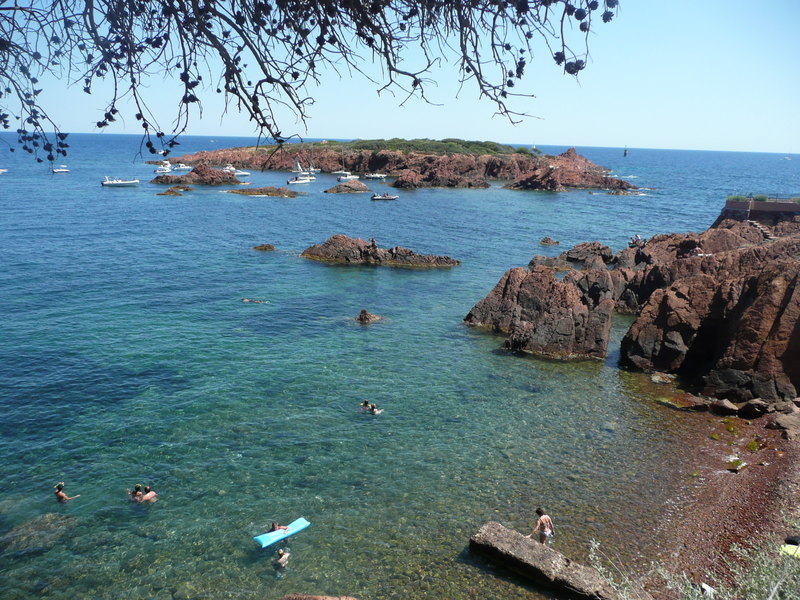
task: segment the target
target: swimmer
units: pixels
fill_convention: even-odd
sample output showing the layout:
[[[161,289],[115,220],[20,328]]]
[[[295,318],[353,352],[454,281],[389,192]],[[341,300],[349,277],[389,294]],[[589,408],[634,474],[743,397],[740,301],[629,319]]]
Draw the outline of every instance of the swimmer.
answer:
[[[363,413],[370,410],[370,404],[368,400],[364,400],[360,405],[360,409]]]
[[[369,410],[370,414],[376,415],[381,413],[383,409],[378,409],[376,404],[372,403],[371,405],[370,403]]]
[[[290,553],[283,549],[278,549],[277,556],[273,563],[275,567],[281,569],[286,567],[288,563],[290,557]]]
[[[155,503],[157,500],[157,493],[149,486],[144,486],[144,493],[141,497],[140,502],[146,502]]]
[[[63,490],[64,486],[64,482],[58,482],[55,486],[55,496],[58,502],[64,504],[73,499],[80,497],[80,494],[71,497],[67,496]]]
[[[139,503],[142,501],[143,497],[142,488],[141,484],[136,484],[132,490],[127,490],[131,501]]]
[[[273,522],[269,531],[270,532],[278,531],[280,530],[284,530],[288,531],[289,527],[277,524],[279,523],[277,522]]]
[[[265,300],[246,298],[242,298],[242,302],[249,303],[266,303],[266,301]]]

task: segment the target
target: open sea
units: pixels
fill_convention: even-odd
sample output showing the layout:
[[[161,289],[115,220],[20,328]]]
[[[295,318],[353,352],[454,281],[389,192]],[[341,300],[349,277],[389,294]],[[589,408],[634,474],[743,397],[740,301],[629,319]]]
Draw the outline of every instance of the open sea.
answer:
[[[180,197],[157,196],[152,165],[143,164],[137,135],[70,135],[69,174],[54,174],[19,151],[0,158],[0,287],[0,553],[0,595],[4,600],[41,598],[276,599],[290,592],[355,596],[362,599],[540,599],[548,596],[467,550],[468,538],[488,519],[528,533],[540,505],[556,522],[555,549],[585,562],[591,540],[627,564],[653,557],[654,532],[692,481],[692,443],[708,435],[709,417],[681,413],[660,402],[672,390],[617,367],[619,341],[632,320],[617,317],[609,359],[566,364],[500,352],[502,338],[466,327],[461,320],[510,267],[523,266],[537,253],[554,255],[582,241],[598,240],[620,250],[631,236],[704,230],[713,222],[729,194],[800,194],[800,155],[628,149],[578,148],[578,152],[645,189],[643,196],[616,196],[580,191],[558,193],[433,189],[401,192],[397,202],[371,202],[368,195],[324,195],[336,179],[323,173],[295,199],[245,197],[199,188]],[[301,259],[300,251],[337,233],[459,258],[464,264],[448,271],[331,266]],[[287,542],[262,551],[251,537],[303,515],[313,525]],[[250,139],[185,137],[178,153],[247,145]],[[137,483],[154,486],[160,501],[147,507],[129,502],[125,490]],[[104,175],[141,178],[139,188],[104,189],[98,184]],[[252,172],[253,185],[284,185],[289,173]],[[387,318],[365,328],[352,319],[363,308]],[[290,549],[289,567],[278,573],[271,564],[277,547]],[[59,506],[52,491],[59,480],[76,500]],[[364,398],[385,410],[375,417],[357,411]],[[539,246],[544,235],[560,241],[560,247]],[[277,252],[256,252],[252,247],[272,242]],[[541,147],[550,154],[567,148]]]

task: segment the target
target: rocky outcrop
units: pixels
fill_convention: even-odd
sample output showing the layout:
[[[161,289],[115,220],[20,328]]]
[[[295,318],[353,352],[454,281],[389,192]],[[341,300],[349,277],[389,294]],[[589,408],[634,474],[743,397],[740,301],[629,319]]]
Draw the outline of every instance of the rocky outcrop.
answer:
[[[270,197],[293,198],[298,197],[298,192],[294,190],[284,187],[265,186],[265,187],[252,188],[252,187],[228,190],[227,193],[260,197]]]
[[[489,295],[474,306],[463,320],[469,325],[488,328],[508,335],[504,345],[509,350],[526,352],[537,356],[560,359],[603,358],[607,353],[614,303],[611,299],[600,297],[594,298],[584,293],[575,285],[558,281],[551,268],[535,267],[531,269],[515,268],[508,270]]]
[[[274,245],[269,243],[264,243],[266,244],[261,244],[254,247],[253,248],[254,250],[261,251],[275,251],[276,249]]]
[[[545,237],[541,239],[539,243],[542,245],[558,245],[561,243],[558,241],[554,240],[548,236],[545,236]]]
[[[458,154],[429,154],[413,152],[359,150],[343,152],[338,148],[324,149],[314,145],[313,149],[299,145],[289,144],[278,150],[274,147],[245,147],[197,153],[170,160],[195,165],[217,166],[229,163],[248,169],[291,171],[298,160],[302,165],[313,164],[324,172],[333,172],[344,168],[354,173],[382,172],[397,178],[392,184],[397,188],[439,187],[486,188],[491,180],[513,181],[512,189],[562,189],[571,187],[613,189],[626,189],[635,187],[625,182],[608,176],[604,169],[580,156],[573,148],[559,156],[534,155],[521,153],[488,155]],[[550,176],[541,176],[546,171]]]
[[[371,192],[370,188],[365,184],[358,180],[352,180],[348,181],[342,182],[335,186],[326,190],[325,193],[356,193]]]
[[[617,600],[619,597],[612,585],[595,569],[576,563],[550,547],[507,528],[496,522],[487,522],[470,538],[469,545],[471,551],[485,556],[529,579],[538,585],[555,591],[559,598],[569,598],[583,600]]]
[[[608,171],[576,153],[575,148],[571,148],[557,157],[547,157],[548,160],[538,162],[534,168],[521,174],[504,187],[508,189],[529,190],[559,191],[568,188],[578,188],[620,190],[635,189],[635,186],[623,180],[608,176]]]
[[[214,169],[206,165],[200,164],[184,175],[177,176],[173,175],[160,175],[154,178],[150,183],[174,186],[177,185],[221,185],[242,184],[242,182],[233,174],[218,169]]]
[[[373,237],[369,242],[359,238],[352,238],[337,233],[322,244],[313,245],[302,252],[301,256],[310,259],[325,262],[347,264],[356,264],[401,267],[428,268],[448,268],[461,264],[461,261],[446,256],[428,255],[417,254],[409,249],[398,246],[389,249],[379,248]]]

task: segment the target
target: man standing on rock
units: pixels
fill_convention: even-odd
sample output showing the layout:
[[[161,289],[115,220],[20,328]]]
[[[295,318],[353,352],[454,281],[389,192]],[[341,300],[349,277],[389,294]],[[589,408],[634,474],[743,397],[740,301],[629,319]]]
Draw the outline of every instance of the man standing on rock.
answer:
[[[549,538],[554,536],[554,527],[551,518],[546,514],[544,512],[542,508],[537,508],[535,512],[538,516],[537,522],[531,534],[525,537],[531,537],[539,531],[539,539],[540,543],[545,544]]]

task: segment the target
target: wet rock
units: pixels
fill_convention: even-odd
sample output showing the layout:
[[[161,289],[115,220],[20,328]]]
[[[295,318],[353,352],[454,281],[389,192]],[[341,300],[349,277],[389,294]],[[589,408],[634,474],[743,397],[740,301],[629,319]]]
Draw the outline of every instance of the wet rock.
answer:
[[[559,597],[592,600],[615,600],[619,597],[611,584],[595,569],[576,563],[550,547],[507,528],[496,522],[487,522],[470,538],[469,545],[471,551],[481,554],[524,576],[539,585],[555,591]]]
[[[710,410],[716,414],[723,415],[736,415],[740,409],[730,401],[726,399],[719,399],[712,402],[710,406]]]
[[[541,239],[539,243],[542,245],[558,245],[561,243],[560,242],[552,239],[548,236],[545,236],[545,237]]]
[[[284,186],[282,187],[266,186],[256,188],[250,187],[228,190],[227,193],[238,194],[238,195],[275,197],[288,198],[295,198],[300,194],[296,191]]]
[[[274,245],[273,244],[265,243],[266,244],[261,244],[254,247],[253,248],[254,250],[261,251],[275,251],[276,249]]]
[[[743,418],[748,419],[754,419],[767,413],[770,409],[770,404],[764,401],[759,398],[755,398],[746,402],[739,407],[738,415]]]
[[[669,384],[674,380],[675,376],[667,374],[660,372],[655,372],[650,375],[650,379],[653,383],[660,384]]]
[[[309,247],[301,253],[303,257],[324,262],[347,264],[357,264],[400,267],[435,268],[447,268],[459,265],[461,262],[448,256],[427,255],[417,254],[409,249],[398,246],[388,249],[378,247],[374,239],[368,242],[360,238],[351,238],[344,235],[338,234],[329,238],[326,242]]]

